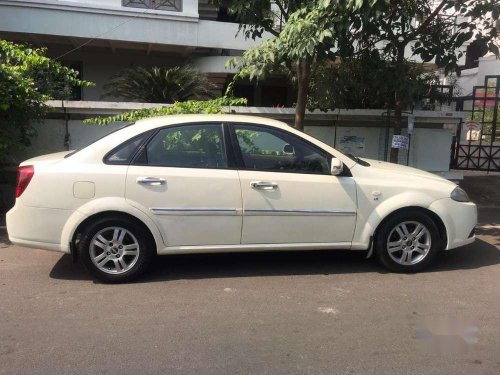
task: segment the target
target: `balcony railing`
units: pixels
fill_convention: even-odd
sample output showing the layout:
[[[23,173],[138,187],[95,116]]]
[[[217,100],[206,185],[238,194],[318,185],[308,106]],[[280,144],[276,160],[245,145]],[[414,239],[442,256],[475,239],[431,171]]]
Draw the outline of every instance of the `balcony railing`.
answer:
[[[122,5],[125,7],[129,7],[138,8],[159,10],[168,11],[182,11],[182,0],[122,0]]]

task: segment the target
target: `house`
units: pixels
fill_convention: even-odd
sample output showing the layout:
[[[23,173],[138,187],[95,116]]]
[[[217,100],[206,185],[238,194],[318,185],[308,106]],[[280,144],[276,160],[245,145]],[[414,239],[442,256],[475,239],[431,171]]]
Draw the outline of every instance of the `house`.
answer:
[[[239,26],[224,7],[215,7],[210,0],[0,0],[0,38],[18,42],[27,42],[37,47],[48,47],[48,55],[81,72],[81,78],[94,82],[96,86],[79,89],[73,99],[81,102],[53,104],[56,108],[51,118],[46,120],[30,151],[20,157],[53,151],[63,148],[74,148],[103,132],[90,129],[81,123],[83,117],[114,112],[119,105],[121,111],[134,108],[141,103],[103,103],[103,86],[111,76],[130,66],[173,66],[189,64],[207,75],[216,86],[216,94],[222,94],[236,73],[227,68],[226,63],[231,58],[242,54],[245,50],[259,42],[244,37],[239,31]],[[307,117],[306,131],[313,132],[328,143],[340,148],[349,143],[344,150],[348,152],[353,145],[345,140],[355,140],[364,147],[357,147],[358,155],[386,160],[390,144],[390,124],[383,110],[379,110],[375,119],[372,113],[347,114],[342,120],[337,112]],[[439,141],[439,155],[430,154],[424,140],[420,151],[401,153],[401,162],[434,171],[448,170],[452,140],[463,116],[449,109],[416,116],[416,139]],[[234,88],[235,96],[246,97],[252,113],[276,117],[292,123],[295,89],[287,78],[277,75],[256,84],[240,82]],[[466,65],[465,53],[459,64]],[[104,100],[120,102],[120,98],[111,98]],[[407,53],[412,54],[409,46]]]
[[[81,72],[83,79],[97,83],[94,87],[84,88],[74,96],[78,100],[95,101],[102,100],[103,86],[111,76],[124,68],[136,65],[149,66],[159,65],[170,66],[190,64],[207,75],[216,85],[219,94],[223,93],[227,85],[231,81],[233,72],[226,68],[226,63],[232,56],[236,56],[257,42],[245,39],[243,35],[238,33],[239,25],[230,18],[224,8],[217,8],[206,0],[0,0],[0,38],[18,42],[27,42],[37,47],[48,47],[48,56],[55,58]],[[283,77],[273,77],[259,85],[240,83],[235,90],[236,94],[247,97],[250,105],[263,106],[289,106],[293,104],[294,94],[289,82]]]
[[[235,73],[225,66],[230,57],[241,55],[243,51],[259,42],[244,37],[243,33],[238,33],[239,26],[223,7],[216,7],[211,0],[0,0],[0,38],[20,42],[28,42],[35,46],[48,47],[48,55],[81,72],[81,78],[97,83],[94,87],[84,88],[75,93],[75,100],[95,101],[102,100],[103,86],[111,76],[124,68],[136,65],[149,66],[159,65],[170,66],[190,64],[200,71],[207,74],[210,80],[216,84],[216,93],[222,94]],[[247,98],[249,106],[277,107],[294,105],[295,90],[286,77],[274,76],[257,85],[239,82],[235,87],[235,95]],[[120,100],[120,98],[107,98],[106,100]],[[407,54],[411,54],[411,48],[407,47]],[[282,27],[278,19],[276,27]],[[463,56],[461,63],[466,64]]]

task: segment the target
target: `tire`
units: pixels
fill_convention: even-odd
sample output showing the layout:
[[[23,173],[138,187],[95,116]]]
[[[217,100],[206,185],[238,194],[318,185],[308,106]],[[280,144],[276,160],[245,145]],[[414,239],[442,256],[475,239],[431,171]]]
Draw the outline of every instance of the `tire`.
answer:
[[[387,219],[381,226],[377,232],[375,239],[375,254],[377,259],[383,266],[391,271],[401,273],[411,273],[421,271],[432,264],[438,252],[441,248],[442,244],[438,229],[434,221],[426,214],[417,210],[410,210],[397,213]]]
[[[108,283],[122,283],[134,280],[145,272],[154,255],[154,246],[147,232],[133,220],[120,217],[109,217],[99,219],[87,226],[82,233],[78,246],[78,254],[79,258],[86,268],[99,280]]]

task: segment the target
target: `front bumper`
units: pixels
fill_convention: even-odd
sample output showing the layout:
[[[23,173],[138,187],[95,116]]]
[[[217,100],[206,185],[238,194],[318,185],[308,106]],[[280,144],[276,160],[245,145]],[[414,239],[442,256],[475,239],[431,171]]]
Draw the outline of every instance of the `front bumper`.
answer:
[[[475,241],[474,229],[477,224],[477,206],[471,202],[459,202],[455,201],[450,198],[446,198],[435,201],[431,204],[429,209],[437,214],[442,220],[446,229],[447,239],[446,250],[452,249],[469,244]]]

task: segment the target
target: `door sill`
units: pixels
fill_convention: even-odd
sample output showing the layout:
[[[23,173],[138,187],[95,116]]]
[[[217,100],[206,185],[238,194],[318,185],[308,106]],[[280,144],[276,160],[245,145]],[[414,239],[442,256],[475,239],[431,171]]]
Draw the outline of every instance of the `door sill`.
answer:
[[[167,247],[157,252],[159,255],[197,253],[213,253],[236,252],[280,251],[311,250],[321,250],[340,249],[349,250],[351,247],[351,242],[338,242],[334,243],[298,243],[276,244],[254,244],[232,245],[217,245],[195,246],[175,246]]]

